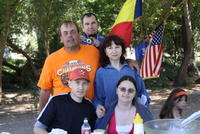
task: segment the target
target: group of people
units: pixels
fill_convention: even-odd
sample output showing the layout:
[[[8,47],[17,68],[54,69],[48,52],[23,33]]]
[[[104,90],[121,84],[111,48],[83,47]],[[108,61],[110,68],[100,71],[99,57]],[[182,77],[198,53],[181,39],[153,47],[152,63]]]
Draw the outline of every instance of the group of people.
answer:
[[[81,19],[83,31],[84,32],[80,37],[78,25],[71,21],[63,21],[59,28],[59,34],[61,42],[64,44],[64,47],[51,54],[46,58],[38,84],[41,89],[40,94],[39,103],[40,113],[34,126],[34,130],[35,134],[46,134],[54,128],[59,128],[64,130],[71,134],[80,134],[82,125],[84,118],[87,118],[92,129],[97,128],[106,129],[108,134],[127,133],[132,133],[134,130],[133,120],[138,112],[145,122],[154,119],[148,107],[150,103],[150,98],[146,90],[143,80],[129,64],[124,56],[125,52],[125,41],[116,35],[109,35],[104,38],[98,34],[98,23],[96,15],[92,13],[85,13]],[[177,112],[176,109],[171,108],[172,110],[163,111],[162,118],[173,117],[180,117],[182,111],[178,111],[180,115],[176,114],[172,114],[169,112]],[[187,100],[187,94],[175,94],[175,97],[186,96],[180,99],[174,100],[178,103]],[[177,105],[177,110],[179,110],[182,104]]]

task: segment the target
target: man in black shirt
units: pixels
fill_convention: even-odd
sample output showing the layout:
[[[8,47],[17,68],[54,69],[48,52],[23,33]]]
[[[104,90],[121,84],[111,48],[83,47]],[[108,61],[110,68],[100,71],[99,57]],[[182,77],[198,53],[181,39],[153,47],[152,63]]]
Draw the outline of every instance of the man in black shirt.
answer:
[[[80,134],[81,132],[81,126],[85,117],[87,118],[92,129],[94,128],[94,126],[96,118],[95,110],[92,104],[89,100],[84,97],[89,87],[89,74],[87,70],[80,68],[78,68],[71,72],[69,79],[69,86],[71,89],[71,93],[59,95],[51,97],[48,102],[38,117],[34,127],[34,130],[35,134],[48,134],[52,129],[57,128],[65,130],[69,134]]]

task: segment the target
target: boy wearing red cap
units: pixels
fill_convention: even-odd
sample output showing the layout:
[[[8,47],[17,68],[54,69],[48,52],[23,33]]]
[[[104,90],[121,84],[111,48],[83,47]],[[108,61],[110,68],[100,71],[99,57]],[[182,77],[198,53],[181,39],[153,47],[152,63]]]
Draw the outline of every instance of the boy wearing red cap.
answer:
[[[87,70],[80,68],[78,68],[71,72],[71,73],[69,77],[69,82],[68,82],[70,89],[71,87],[71,92],[69,93],[53,96],[48,102],[38,117],[34,127],[34,130],[35,134],[47,134],[54,128],[59,128],[64,130],[71,134],[76,134],[81,133],[81,126],[85,117],[87,118],[92,129],[94,125],[96,118],[95,110],[92,104],[89,100],[84,97],[89,87],[89,74]]]

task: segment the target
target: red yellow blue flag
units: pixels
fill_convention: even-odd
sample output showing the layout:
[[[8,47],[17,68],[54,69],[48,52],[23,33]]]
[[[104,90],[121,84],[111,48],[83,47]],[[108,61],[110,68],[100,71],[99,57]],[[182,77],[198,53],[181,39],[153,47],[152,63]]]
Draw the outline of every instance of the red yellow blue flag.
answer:
[[[118,15],[116,20],[115,21],[114,25],[113,25],[109,34],[111,35],[112,34],[117,35],[123,39],[124,39],[127,48],[131,43],[132,39],[132,35],[133,23],[135,19],[142,15],[142,1],[140,0],[127,0],[122,7]]]

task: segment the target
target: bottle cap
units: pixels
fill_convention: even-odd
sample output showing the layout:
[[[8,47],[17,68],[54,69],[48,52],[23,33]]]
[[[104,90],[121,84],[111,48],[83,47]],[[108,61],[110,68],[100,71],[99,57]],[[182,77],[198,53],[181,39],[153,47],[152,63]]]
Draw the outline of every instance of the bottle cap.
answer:
[[[86,123],[88,123],[88,121],[86,117],[85,117],[83,122]]]
[[[143,120],[139,114],[140,113],[137,113],[134,120],[133,121],[134,124],[142,124],[143,122]]]

